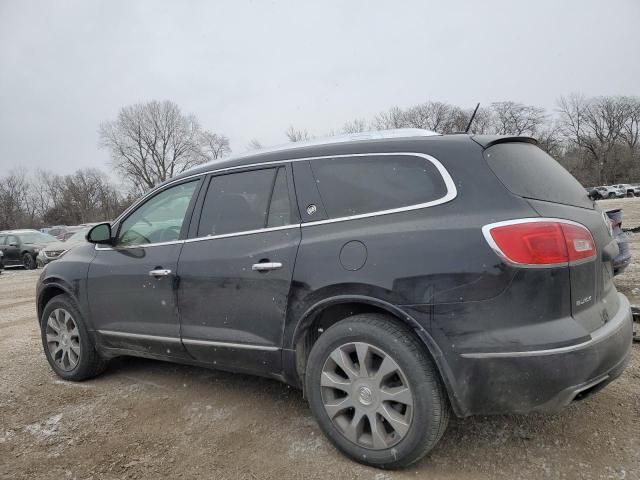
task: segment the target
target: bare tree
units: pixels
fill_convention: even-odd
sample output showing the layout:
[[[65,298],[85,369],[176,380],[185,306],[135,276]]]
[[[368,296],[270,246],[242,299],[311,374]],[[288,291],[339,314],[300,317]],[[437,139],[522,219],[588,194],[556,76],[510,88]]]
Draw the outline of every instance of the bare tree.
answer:
[[[228,137],[208,131],[205,131],[201,133],[200,141],[203,153],[209,161],[221,158],[231,153],[230,142]]]
[[[429,101],[409,108],[404,113],[404,119],[407,126],[417,128],[429,130],[440,133],[449,133],[456,130],[456,122],[459,109],[447,103],[434,101]]]
[[[391,129],[404,128],[408,126],[403,110],[396,106],[384,112],[382,112],[376,115],[372,123],[375,129],[380,130],[386,130]]]
[[[110,151],[113,167],[121,176],[130,182],[139,190],[146,190],[194,166],[206,161],[200,150],[201,140],[199,123],[193,115],[184,115],[176,104],[170,101],[154,101],[144,104],[137,104],[122,108],[116,120],[101,123],[99,130],[100,145]]]
[[[560,126],[556,123],[552,123],[539,129],[536,138],[539,147],[545,151],[554,158],[559,159],[563,154],[565,149]]]
[[[488,108],[480,106],[477,111],[470,126],[469,133],[482,134],[490,134],[494,132],[493,117],[492,111]],[[450,132],[465,132],[469,124],[475,108],[462,109],[458,107],[453,107],[451,128]]]
[[[558,103],[562,128],[567,140],[582,150],[591,158],[596,174],[597,183],[601,184],[613,180],[614,172],[610,164],[614,161],[616,150],[623,133],[630,111],[625,101],[620,97],[603,97],[588,99],[580,95],[573,94],[568,97],[561,97]]]
[[[369,130],[367,122],[363,119],[355,119],[345,123],[342,128],[341,133],[347,134],[351,134],[363,132]],[[330,136],[334,135],[332,131],[329,135]]]
[[[535,136],[547,119],[544,109],[530,105],[526,105],[510,101],[504,102],[496,102],[491,104],[493,115],[494,127],[495,133],[503,135],[526,135]]]
[[[27,227],[29,225],[33,210],[29,205],[28,200],[29,185],[28,183],[25,170],[20,169],[9,172],[4,178],[0,179],[0,218],[0,229]]]
[[[307,130],[296,129],[292,126],[290,126],[285,133],[290,142],[296,142],[308,140],[311,138]]]
[[[47,175],[42,178],[51,194],[50,206],[43,212],[42,219],[46,224],[65,224],[70,225],[91,222],[112,220],[129,204],[132,199],[123,196],[110,182],[107,176],[101,171],[94,169],[81,169],[70,175]]]
[[[255,138],[251,140],[247,146],[248,151],[253,150],[258,150],[263,148],[263,146],[261,142],[257,139]]]

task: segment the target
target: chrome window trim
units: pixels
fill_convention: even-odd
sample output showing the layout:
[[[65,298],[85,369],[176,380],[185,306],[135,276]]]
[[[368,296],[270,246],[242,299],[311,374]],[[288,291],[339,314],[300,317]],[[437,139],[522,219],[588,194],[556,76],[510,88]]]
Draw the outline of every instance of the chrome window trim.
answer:
[[[261,233],[291,229],[300,228],[300,223],[275,227],[271,227],[260,229],[216,235],[212,235],[181,240],[170,241],[128,246],[112,247],[101,247],[96,244],[95,249],[98,250],[118,250],[144,248],[157,246],[189,243],[233,237],[251,235]]]
[[[435,166],[442,178],[445,184],[446,191],[445,195],[437,199],[422,203],[389,209],[323,220],[302,223],[303,227],[367,218],[397,213],[426,208],[446,203],[457,197],[457,190],[454,181],[444,166],[434,157],[428,154],[413,152],[376,152],[374,153],[366,153],[339,155],[315,157],[306,159],[311,160],[334,158],[366,157],[377,156],[411,156],[421,158],[431,163]]]
[[[273,167],[289,163],[326,159],[377,156],[411,156],[421,158],[433,164],[441,176],[445,184],[446,192],[444,196],[431,201],[392,209],[370,212],[348,216],[276,227],[270,227],[233,233],[200,237],[164,242],[160,242],[129,246],[115,247],[100,247],[96,244],[95,250],[111,250],[141,248],[186,243],[248,235],[272,231],[320,225],[398,213],[431,207],[449,202],[457,197],[457,189],[451,176],[445,167],[433,156],[417,152],[375,152],[371,153],[362,153],[318,156],[277,160],[237,166],[208,171],[177,179],[162,186],[162,190],[174,184],[190,179],[212,174],[216,174],[256,167],[269,166]],[[156,194],[157,188],[148,193],[121,214],[112,224],[118,223],[148,198]]]
[[[209,240],[214,240],[224,238],[228,238],[233,237],[250,235],[275,231],[285,230],[297,228],[300,228],[301,223],[275,227],[269,227],[261,229],[257,229],[232,233],[216,235],[212,235],[201,237],[196,237],[189,239],[182,240],[183,243],[190,243]]]
[[[593,238],[591,231],[584,225],[574,221],[565,219],[548,217],[534,217],[532,218],[522,218],[496,222],[482,226],[482,232],[485,239],[493,251],[506,263],[515,267],[524,268],[551,268],[571,266],[575,266],[593,261],[597,256],[597,247],[594,240],[594,245],[596,252],[593,256],[576,261],[544,264],[532,264],[515,262],[507,258],[491,236],[490,229],[498,227],[526,223],[553,222],[562,223],[577,226],[586,229]]]

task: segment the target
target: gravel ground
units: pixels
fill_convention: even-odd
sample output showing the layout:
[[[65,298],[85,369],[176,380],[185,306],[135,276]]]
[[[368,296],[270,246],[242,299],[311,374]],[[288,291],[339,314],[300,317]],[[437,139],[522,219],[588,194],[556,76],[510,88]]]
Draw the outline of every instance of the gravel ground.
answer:
[[[412,468],[398,472],[386,472],[368,468],[347,460],[324,439],[299,391],[270,380],[145,360],[117,359],[101,377],[82,383],[63,382],[52,373],[42,353],[34,306],[34,288],[38,273],[11,269],[0,275],[0,477],[22,479],[46,478],[67,479],[174,478],[254,479],[259,478],[359,478],[379,480],[413,478],[448,479],[485,479],[580,478],[640,479],[640,345],[634,345],[631,363],[622,377],[604,390],[553,415],[501,416],[453,419],[441,442],[428,457]],[[617,279],[618,288],[640,306],[640,261]],[[604,206],[623,204],[625,216],[640,223],[640,199],[602,202]],[[635,258],[640,259],[640,234],[629,234]]]

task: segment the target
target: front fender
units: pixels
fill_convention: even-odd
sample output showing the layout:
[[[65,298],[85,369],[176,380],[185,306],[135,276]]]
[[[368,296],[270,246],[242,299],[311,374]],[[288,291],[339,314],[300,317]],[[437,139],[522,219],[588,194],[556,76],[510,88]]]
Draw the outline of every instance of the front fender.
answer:
[[[53,289],[63,292],[71,297],[85,320],[88,328],[92,331],[92,326],[87,303],[87,278],[89,266],[95,254],[93,245],[88,243],[84,245],[78,245],[71,249],[61,258],[46,265],[39,279],[36,291],[38,319]]]

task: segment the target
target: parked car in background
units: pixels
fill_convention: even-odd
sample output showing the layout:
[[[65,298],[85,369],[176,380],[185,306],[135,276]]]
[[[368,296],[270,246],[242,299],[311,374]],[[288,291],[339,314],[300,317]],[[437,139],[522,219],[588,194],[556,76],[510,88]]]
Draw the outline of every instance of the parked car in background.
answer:
[[[87,230],[86,229],[86,227],[80,226],[71,226],[66,228],[65,232],[58,235],[57,237],[60,241],[64,242],[66,241],[73,236],[77,232],[83,229]]]
[[[67,227],[63,225],[58,225],[48,228],[47,234],[51,235],[59,239],[67,230]]]
[[[0,274],[4,268],[4,261],[3,263],[4,254],[2,250],[0,250]]]
[[[441,439],[451,412],[459,416],[555,411],[599,390],[622,374],[631,352],[632,327],[630,303],[614,286],[612,262],[619,250],[607,217],[593,205],[576,179],[529,138],[474,135],[439,135],[423,131],[405,130],[339,137],[323,142],[311,142],[224,159],[190,170],[153,189],[113,222],[94,226],[86,236],[90,243],[77,245],[43,271],[37,286],[37,311],[44,353],[54,373],[67,380],[82,381],[102,372],[108,359],[126,354],[268,376],[302,388],[320,428],[339,450],[361,463],[395,469],[417,462]]]
[[[585,187],[585,191],[586,191],[589,198],[593,200],[597,200],[601,198],[599,193],[596,187]]]
[[[34,230],[10,230],[0,232],[0,248],[4,255],[4,263],[5,267],[12,266],[22,266],[27,269],[35,269],[37,265],[36,259],[41,249],[48,245],[57,241],[56,237]]]
[[[624,192],[627,197],[631,197],[640,196],[640,187],[629,184],[616,184],[618,185],[613,185],[610,187],[625,191]]]
[[[37,257],[37,262],[38,266],[43,266],[59,258],[75,245],[86,242],[86,235],[90,227],[83,227],[73,233],[64,241],[59,241],[49,244],[44,248],[41,249]]]
[[[622,198],[626,197],[626,190],[622,188],[618,188],[611,186],[598,186],[594,187],[595,191],[594,196],[594,200],[603,199]]]

